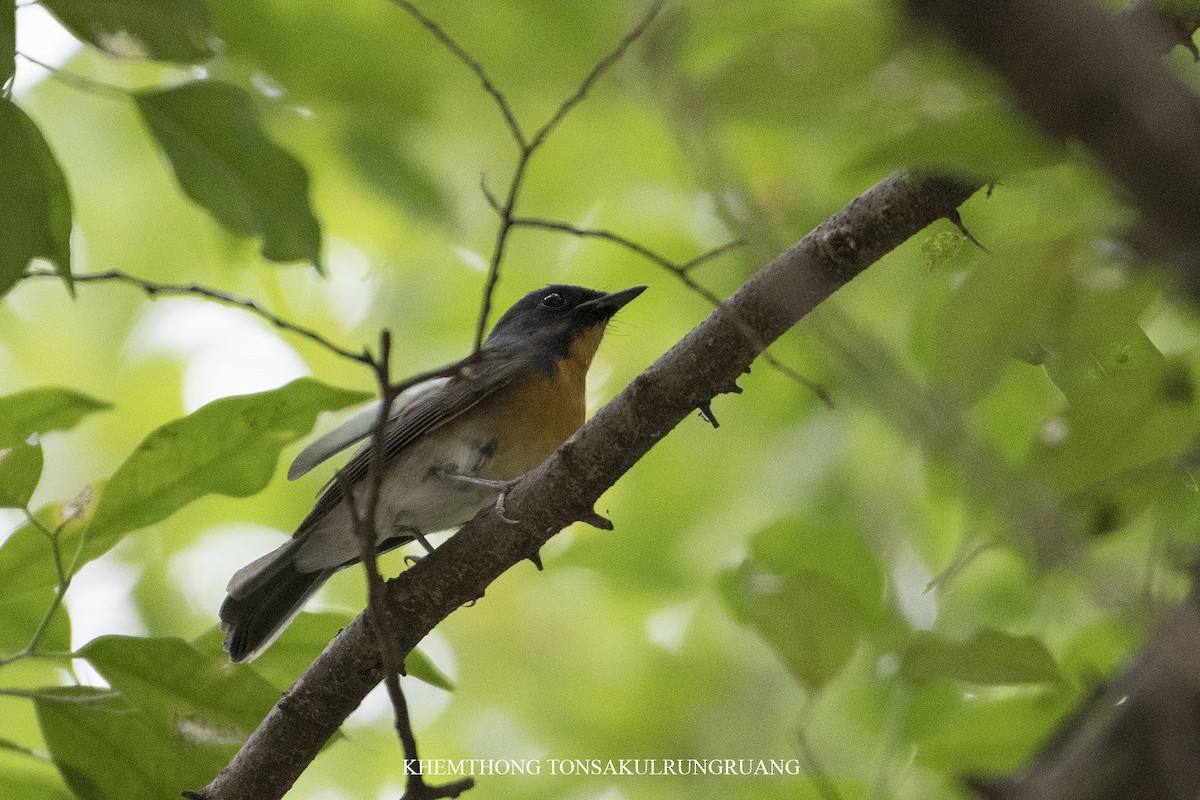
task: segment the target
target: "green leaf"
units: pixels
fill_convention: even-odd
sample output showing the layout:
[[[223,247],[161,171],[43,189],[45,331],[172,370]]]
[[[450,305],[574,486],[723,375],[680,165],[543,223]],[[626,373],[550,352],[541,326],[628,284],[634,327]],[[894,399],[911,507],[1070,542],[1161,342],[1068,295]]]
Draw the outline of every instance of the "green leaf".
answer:
[[[1015,357],[1036,361],[1052,336],[1049,328],[1062,300],[1069,294],[1069,274],[1064,267],[1065,255],[1060,248],[1052,248],[1050,253],[1034,248],[1019,248],[979,261],[954,293],[941,316],[933,343],[931,371],[935,381],[944,388],[954,390],[963,402],[970,404],[981,398],[999,379],[1008,360]]]
[[[748,560],[738,568],[722,574],[719,584],[723,600],[737,620],[755,629],[775,652],[798,680],[812,687],[821,688],[840,671],[853,653],[859,634],[859,624],[854,601],[837,583],[816,572],[801,572],[778,576],[764,571]]]
[[[46,531],[54,532],[61,524],[60,540],[72,538],[78,543],[80,531],[85,528],[88,511],[86,500],[78,499],[70,504],[57,503],[42,507],[33,514],[37,524],[29,522],[15,530],[0,546],[0,585],[5,587],[0,596],[0,656],[12,655],[25,649],[30,643],[53,601],[59,582],[51,541]],[[71,626],[65,606],[60,606],[52,618],[38,648],[42,652],[68,652],[71,648]],[[72,550],[63,553],[63,562],[69,562]],[[73,517],[64,523],[64,516],[69,514]]]
[[[836,523],[824,518],[819,524],[802,515],[793,515],[779,520],[754,534],[750,543],[750,551],[754,563],[777,575],[814,572],[831,582],[854,601],[856,617],[864,623],[873,623],[881,617],[884,595],[884,576],[878,560],[854,525]]]
[[[109,635],[96,638],[78,651],[105,679],[152,722],[162,725],[167,730],[199,741],[210,740],[215,744],[237,744],[248,736],[279,699],[279,690],[250,668],[207,655],[181,639],[145,638]]]
[[[16,17],[16,7],[15,3],[5,3],[0,9],[0,88],[6,88],[15,75]]]
[[[1129,620],[1114,618],[1105,618],[1077,630],[1074,638],[1067,647],[1063,657],[1063,667],[1065,672],[1078,678],[1083,685],[1099,685],[1117,673],[1145,639],[1145,631]]]
[[[4,220],[5,230],[0,239],[0,297],[8,292],[22,276],[31,259],[40,257],[51,261],[73,295],[74,290],[70,270],[71,199],[63,172],[37,126],[18,106],[6,98],[0,97],[0,173],[4,178],[0,183],[0,219]]]
[[[409,676],[414,677],[428,684],[449,692],[454,691],[454,685],[451,679],[420,649],[413,649],[405,659],[405,670]]]
[[[981,773],[994,774],[1018,769],[1042,744],[1077,700],[1068,693],[1059,691],[1039,691],[1035,693],[1000,698],[976,697],[963,699],[960,692],[948,709],[931,717],[913,739],[917,762],[935,769],[961,774]]]
[[[172,735],[167,735],[121,696],[113,692],[86,687],[70,687],[56,691],[39,693],[34,702],[39,724],[48,749],[69,787],[80,800],[160,800],[177,797],[185,790],[197,790],[206,786],[233,753],[232,746],[215,747],[191,740],[189,730],[183,726]]]
[[[352,614],[330,611],[302,612],[286,629],[275,643],[253,661],[252,667],[279,689],[287,688],[306,670],[339,631],[349,625],[354,618]],[[416,649],[409,654],[405,661],[406,672],[411,676],[447,691],[453,691],[454,687],[449,677],[441,670],[420,650]],[[204,653],[225,658],[223,647],[224,633],[217,625],[196,640],[195,646]]]
[[[33,434],[43,435],[51,431],[72,429],[88,414],[113,408],[111,404],[72,390],[55,387],[43,387],[14,393],[0,398],[0,446],[13,440],[25,441]]]
[[[921,632],[903,656],[901,670],[908,679],[916,681],[945,678],[986,685],[1008,685],[1052,682],[1059,678],[1060,674],[1053,657],[1040,640],[1030,636],[1014,636],[986,627],[965,643],[953,642],[926,632]]]
[[[0,755],[0,797],[24,800],[71,800],[72,796],[54,765],[43,760],[40,753],[31,757],[26,747],[8,740],[0,740],[0,750],[5,755]]]
[[[321,229],[309,202],[309,176],[298,160],[267,137],[259,125],[251,97],[238,87],[214,81],[201,81],[166,90],[137,92],[134,97],[144,120],[164,151],[181,186],[191,199],[209,211],[221,225],[235,234],[261,238],[263,256],[275,262],[307,260],[320,269]]]
[[[207,7],[202,0],[124,0],[104,2],[93,0],[44,0],[40,3],[57,18],[74,36],[113,56],[145,58],[181,63],[194,63],[206,60],[213,55],[211,23]]]
[[[1158,357],[1118,370],[1107,370],[1091,382],[1079,384],[1070,397],[1071,403],[1061,419],[1062,438],[1042,442],[1034,455],[1046,474],[1063,492],[1080,492],[1106,480],[1121,478],[1128,473],[1162,464],[1169,474],[1176,460],[1191,449],[1198,427],[1193,379],[1185,362]],[[1156,471],[1155,478],[1165,477]]]
[[[929,119],[898,135],[863,159],[861,166],[890,169],[899,166],[912,169],[954,174],[978,180],[995,180],[1016,172],[1046,165],[1058,158],[1054,148],[1019,115],[1001,104],[979,104],[947,120]]]
[[[53,503],[38,509],[34,514],[37,524],[30,522],[20,527],[0,545],[0,585],[5,587],[4,594],[5,602],[18,603],[23,595],[49,598],[49,591],[59,584],[51,542],[44,530],[54,531],[62,526],[58,539],[65,544],[61,555],[68,566],[81,542],[94,506],[95,488],[89,487],[70,503]]]
[[[274,472],[282,448],[310,433],[318,414],[360,403],[370,396],[366,393],[332,387],[310,378],[302,378],[276,390],[216,400],[185,417],[169,422],[150,434],[123,463],[103,491],[86,535],[86,543],[80,564],[106,553],[125,533],[156,523],[194,500],[211,493],[243,498],[264,489]]]
[[[0,448],[0,507],[15,508],[26,508],[39,482],[43,465],[43,456],[40,442],[35,443],[21,442]]]

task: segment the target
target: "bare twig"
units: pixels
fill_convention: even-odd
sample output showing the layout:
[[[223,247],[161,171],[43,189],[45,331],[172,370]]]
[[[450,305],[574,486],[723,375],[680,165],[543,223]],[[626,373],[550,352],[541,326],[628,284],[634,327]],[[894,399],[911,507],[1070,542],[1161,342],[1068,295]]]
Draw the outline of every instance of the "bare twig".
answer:
[[[392,0],[395,4],[403,9],[428,31],[479,79],[484,89],[492,99],[501,113],[514,139],[522,151],[527,147],[525,136],[505,96],[496,85],[480,62],[476,59],[438,24],[408,0]]]
[[[796,736],[798,753],[805,772],[821,800],[843,800],[842,795],[817,757],[809,739],[806,728],[803,726],[798,729]]]
[[[528,168],[533,157],[549,136],[575,107],[582,102],[595,84],[625,53],[634,42],[640,38],[662,9],[665,0],[656,0],[638,22],[611,51],[596,63],[577,88],[555,111],[530,139],[526,137],[505,95],[496,85],[480,62],[438,24],[407,0],[392,1],[409,13],[478,77],[498,108],[518,148],[518,157],[503,201],[499,201],[483,181],[481,185],[486,199],[501,217],[487,272],[475,334],[473,353],[479,354],[492,309],[494,295],[513,225],[513,217]]]
[[[620,234],[604,229],[585,228],[559,221],[528,217],[517,217],[512,220],[513,226],[556,231],[584,238],[595,238],[613,243],[639,255],[674,275],[679,280],[690,290],[703,298],[715,308],[723,304],[721,298],[697,281],[690,273],[697,267],[719,256],[743,246],[746,241],[739,239],[723,244],[684,263],[674,262],[651,249]],[[764,348],[760,357],[772,368],[813,392],[828,407],[833,408],[833,402],[826,389],[785,364]],[[752,328],[744,325],[747,335],[753,335]]]
[[[576,106],[583,100],[599,78],[621,59],[630,46],[642,36],[648,27],[661,11],[666,0],[655,0],[641,19],[604,58],[597,63],[581,83],[576,92],[563,102],[554,114],[536,133],[529,145],[530,150],[537,149],[569,113]]]
[[[372,367],[374,362],[367,351],[357,353],[341,347],[314,330],[291,322],[273,313],[254,300],[230,294],[208,287],[196,284],[166,284],[138,277],[119,270],[111,270],[103,272],[71,275],[76,284],[96,282],[112,282],[125,284],[141,289],[151,300],[160,295],[199,297],[222,304],[240,308],[268,322],[277,328],[308,339],[338,356]],[[26,272],[22,279],[41,278],[60,278],[59,273],[50,270],[34,269]]]
[[[399,679],[404,673],[404,656],[390,630],[385,584],[378,567],[378,511],[386,468],[385,457],[385,441],[391,406],[405,383],[393,384],[390,378],[391,334],[386,328],[380,334],[379,357],[371,361],[381,395],[379,410],[372,434],[372,450],[367,479],[367,491],[363,510],[360,514],[351,484],[340,469],[335,476],[350,513],[353,530],[358,538],[368,591],[368,605],[365,613],[371,622],[383,667],[383,680],[393,708],[395,729],[403,750],[406,764],[418,764],[417,770],[405,769],[406,783],[405,800],[438,800],[442,798],[454,798],[475,785],[471,777],[438,786],[427,784],[419,768],[419,755],[406,700]]]

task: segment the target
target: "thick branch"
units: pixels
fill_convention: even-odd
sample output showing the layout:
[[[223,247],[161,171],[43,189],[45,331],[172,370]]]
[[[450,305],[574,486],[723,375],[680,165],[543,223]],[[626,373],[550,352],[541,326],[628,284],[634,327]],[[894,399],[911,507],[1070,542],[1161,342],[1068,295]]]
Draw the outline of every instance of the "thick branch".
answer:
[[[610,402],[553,456],[532,472],[507,496],[506,513],[520,522],[507,525],[489,508],[433,553],[387,584],[393,624],[402,651],[409,652],[434,626],[459,607],[482,596],[487,586],[506,570],[532,555],[553,535],[573,521],[593,519],[592,503],[677,424],[719,393],[730,391],[760,351],[836,290],[895,247],[966,200],[977,187],[948,180],[896,173],[877,184],[768,265]],[[203,793],[208,800],[280,798],[382,676],[379,650],[362,615],[343,631],[284,696],[235,757]],[[754,329],[754,338],[742,332],[746,322]]]
[[[1106,170],[1126,187],[1160,247],[1183,271],[1183,277],[1195,297],[1200,297],[1200,149],[1196,133],[1200,130],[1200,98],[1156,58],[1164,40],[1139,27],[1148,19],[1163,19],[1165,15],[1131,11],[1124,19],[1112,18],[1090,0],[996,0],[964,3],[959,0],[907,0],[916,17],[940,25],[961,46],[1003,77],[1022,106],[1052,135],[1077,139],[1089,148]],[[1168,16],[1175,28],[1173,39],[1180,42],[1179,27],[1198,21]]]

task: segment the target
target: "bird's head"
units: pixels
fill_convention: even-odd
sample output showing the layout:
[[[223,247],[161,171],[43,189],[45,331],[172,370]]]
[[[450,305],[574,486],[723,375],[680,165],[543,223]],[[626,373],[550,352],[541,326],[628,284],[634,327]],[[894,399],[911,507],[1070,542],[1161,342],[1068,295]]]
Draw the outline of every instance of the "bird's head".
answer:
[[[647,286],[635,286],[617,292],[607,293],[575,285],[553,284],[527,294],[505,312],[493,328],[486,342],[487,348],[530,348],[536,361],[550,367],[560,359],[567,358],[578,361],[586,370],[598,346],[608,321],[623,307],[643,292]]]

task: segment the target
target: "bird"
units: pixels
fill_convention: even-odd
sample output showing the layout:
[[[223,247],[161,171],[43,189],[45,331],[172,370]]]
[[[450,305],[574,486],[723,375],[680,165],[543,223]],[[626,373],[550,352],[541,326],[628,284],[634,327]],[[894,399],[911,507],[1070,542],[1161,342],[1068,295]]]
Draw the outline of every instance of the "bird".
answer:
[[[552,284],[523,296],[499,318],[474,358],[450,376],[432,381],[393,404],[383,434],[384,472],[376,510],[376,547],[382,553],[417,540],[428,546],[424,535],[460,527],[491,503],[498,506],[511,483],[543,461],[581,426],[585,418],[586,375],[610,319],[647,288],[641,285],[610,293],[573,285]],[[252,660],[272,644],[322,584],[336,572],[360,561],[361,548],[350,503],[363,515],[378,407],[377,403],[303,449],[292,464],[288,477],[293,480],[337,453],[366,439],[336,477],[323,487],[314,506],[288,541],[233,573],[219,612],[225,648],[233,662]]]

